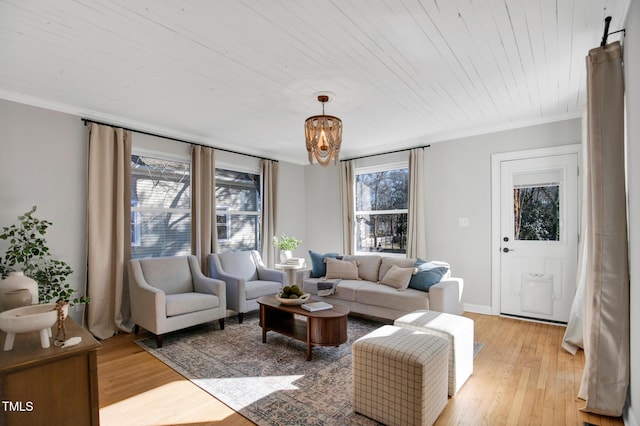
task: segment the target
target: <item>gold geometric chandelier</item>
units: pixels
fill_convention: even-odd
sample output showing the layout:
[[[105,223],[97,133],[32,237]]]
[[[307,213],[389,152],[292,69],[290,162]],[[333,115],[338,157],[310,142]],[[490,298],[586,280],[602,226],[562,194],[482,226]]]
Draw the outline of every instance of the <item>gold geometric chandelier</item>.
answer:
[[[324,110],[324,104],[329,101],[329,95],[322,94],[318,96],[318,101],[322,103],[322,115],[318,115],[307,118],[305,122],[306,150],[307,148],[310,165],[313,163],[314,156],[319,164],[326,167],[333,158],[336,165],[337,163],[342,140],[342,121],[338,118],[334,116],[325,115]]]

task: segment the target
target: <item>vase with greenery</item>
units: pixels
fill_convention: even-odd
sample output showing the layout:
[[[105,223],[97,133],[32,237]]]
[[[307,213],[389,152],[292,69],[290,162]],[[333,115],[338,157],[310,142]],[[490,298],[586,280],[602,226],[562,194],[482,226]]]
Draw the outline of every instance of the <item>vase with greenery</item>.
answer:
[[[72,305],[90,302],[90,298],[84,296],[74,297],[76,292],[65,279],[74,272],[66,262],[52,258],[44,235],[53,222],[35,217],[36,205],[31,210],[18,217],[19,223],[3,227],[0,233],[0,239],[9,241],[9,245],[4,254],[0,258],[0,278],[5,279],[11,272],[20,271],[37,282],[40,303],[48,303],[63,300],[68,302]]]
[[[274,235],[272,242],[274,246],[278,247],[281,251],[280,255],[280,259],[282,263],[286,263],[286,261],[292,257],[292,250],[298,247],[302,240],[299,240],[295,237],[285,235],[283,232],[280,237]]]

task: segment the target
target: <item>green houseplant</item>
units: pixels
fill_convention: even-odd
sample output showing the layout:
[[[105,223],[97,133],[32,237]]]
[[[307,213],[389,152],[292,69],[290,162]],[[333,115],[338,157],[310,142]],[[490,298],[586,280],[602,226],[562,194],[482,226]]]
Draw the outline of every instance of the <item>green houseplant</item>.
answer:
[[[39,303],[47,303],[62,300],[66,301],[73,305],[80,303],[89,303],[91,299],[84,296],[74,298],[75,291],[65,279],[74,272],[67,263],[52,257],[44,235],[52,222],[35,218],[36,205],[31,210],[18,217],[19,224],[3,227],[0,235],[0,239],[9,241],[9,246],[0,258],[0,275],[2,279],[6,279],[10,272],[20,271],[38,283]]]
[[[292,236],[291,237],[287,236],[283,233],[280,237],[276,236],[273,237],[273,245],[284,251],[289,251],[293,250],[298,247],[301,242],[302,241]]]
[[[288,260],[292,258],[292,251],[302,242],[296,238],[292,236],[287,236],[283,233],[280,237],[274,236],[272,241],[273,245],[280,249],[280,263],[287,263]]]

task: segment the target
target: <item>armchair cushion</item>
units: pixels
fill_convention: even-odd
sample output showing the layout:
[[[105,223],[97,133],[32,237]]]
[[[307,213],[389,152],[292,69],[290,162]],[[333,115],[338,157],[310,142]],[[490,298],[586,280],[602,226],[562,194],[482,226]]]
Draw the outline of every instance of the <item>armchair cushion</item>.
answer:
[[[262,296],[271,295],[275,295],[280,287],[282,287],[282,283],[273,281],[249,281],[245,283],[246,299],[256,299]]]
[[[258,280],[258,269],[251,252],[227,252],[220,255],[219,256],[220,263],[224,271],[232,275],[237,278],[243,279],[246,281]]]
[[[169,317],[216,308],[220,305],[220,301],[218,297],[214,295],[190,292],[192,293],[184,293],[170,294],[166,296],[166,316]]]
[[[157,258],[139,259],[138,261],[141,265],[145,281],[151,286],[161,290],[166,294],[186,293],[194,291],[193,287],[192,276],[188,261],[188,257],[184,256],[163,258],[161,262]]]

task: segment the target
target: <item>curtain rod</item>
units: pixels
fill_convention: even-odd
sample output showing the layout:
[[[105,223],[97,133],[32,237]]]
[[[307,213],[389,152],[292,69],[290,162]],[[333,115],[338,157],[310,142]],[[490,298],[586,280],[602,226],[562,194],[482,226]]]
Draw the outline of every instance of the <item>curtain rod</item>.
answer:
[[[344,161],[348,161],[361,159],[366,158],[383,155],[397,153],[411,150],[417,148],[427,148],[431,146],[432,145],[428,144],[426,145],[413,147],[402,149],[391,151],[373,154],[360,156],[347,159],[340,160],[341,162]]]
[[[121,126],[103,122],[98,121],[86,118],[80,118],[85,124],[89,123],[93,123],[113,127],[123,128],[122,129],[137,133],[161,138],[178,142],[183,143],[205,147],[213,148],[217,150],[235,154],[247,156],[255,158],[262,160],[266,160],[278,162],[279,161],[256,155],[244,153],[232,150],[206,145],[201,143],[193,142],[168,136],[129,128]]]
[[[626,35],[626,31],[627,30],[623,29],[609,33],[609,27],[612,17],[608,15],[605,19],[605,25],[604,29],[603,36],[600,46],[603,47],[606,45],[608,36],[612,34],[617,34],[615,33],[623,32],[624,34],[622,35]]]

